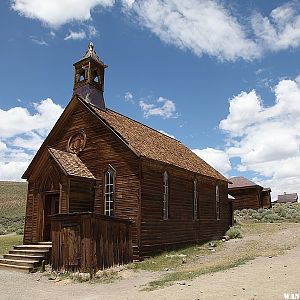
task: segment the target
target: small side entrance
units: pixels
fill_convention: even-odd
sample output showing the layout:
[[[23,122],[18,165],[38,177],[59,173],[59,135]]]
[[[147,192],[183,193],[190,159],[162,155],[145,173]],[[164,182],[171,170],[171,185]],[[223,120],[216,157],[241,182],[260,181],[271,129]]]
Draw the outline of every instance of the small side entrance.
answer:
[[[54,214],[58,214],[59,212],[59,193],[55,193],[51,194],[45,195],[44,206],[44,223],[43,240],[46,241],[51,241],[51,220],[49,216]]]

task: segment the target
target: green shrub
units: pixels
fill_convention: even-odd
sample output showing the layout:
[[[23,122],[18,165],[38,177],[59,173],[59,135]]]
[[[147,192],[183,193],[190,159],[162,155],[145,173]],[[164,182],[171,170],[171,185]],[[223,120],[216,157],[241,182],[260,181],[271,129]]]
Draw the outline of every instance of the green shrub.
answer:
[[[22,228],[20,228],[16,230],[16,234],[21,235],[23,235],[24,231]]]
[[[251,220],[255,222],[267,222],[271,223],[276,222],[291,222],[300,223],[300,203],[292,203],[290,204],[274,204],[272,208],[266,209],[261,208],[257,210],[249,209],[244,209],[239,211],[235,211],[235,219],[239,222],[247,221]]]
[[[4,225],[3,227],[0,223],[0,235],[4,235],[8,232],[7,231],[4,227]]]
[[[261,214],[257,212],[253,214],[252,217],[253,219],[257,220],[261,221],[259,220],[262,220],[263,217],[262,214]]]
[[[230,237],[230,239],[242,238],[242,234],[239,228],[234,226],[232,228],[231,226],[229,230],[227,230],[226,235]]]

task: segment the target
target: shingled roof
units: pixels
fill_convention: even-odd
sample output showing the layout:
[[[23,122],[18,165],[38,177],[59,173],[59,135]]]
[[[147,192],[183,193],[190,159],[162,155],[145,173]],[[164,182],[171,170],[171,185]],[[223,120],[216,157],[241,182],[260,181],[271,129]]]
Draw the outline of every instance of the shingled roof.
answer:
[[[228,184],[228,188],[231,189],[238,188],[255,187],[261,187],[255,183],[244,177],[233,177],[229,179],[232,183]]]
[[[77,155],[72,153],[66,152],[52,148],[47,149],[51,155],[55,160],[67,174],[67,175],[83,177],[87,178],[96,179],[93,175]]]
[[[88,104],[101,119],[119,135],[120,135],[125,142],[141,156],[158,161],[169,164],[197,173],[210,177],[225,181],[229,181],[225,177],[198,156],[179,141],[163,134],[147,126],[120,114],[109,109],[103,110],[99,109],[92,105]]]

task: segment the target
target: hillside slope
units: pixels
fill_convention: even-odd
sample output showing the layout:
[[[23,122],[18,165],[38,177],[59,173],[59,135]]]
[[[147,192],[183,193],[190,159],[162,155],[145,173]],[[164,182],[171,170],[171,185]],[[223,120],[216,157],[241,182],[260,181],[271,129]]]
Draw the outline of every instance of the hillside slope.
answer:
[[[26,203],[27,186],[27,182],[10,182],[0,181],[0,234],[4,234],[12,232],[16,232],[21,233],[23,229]]]

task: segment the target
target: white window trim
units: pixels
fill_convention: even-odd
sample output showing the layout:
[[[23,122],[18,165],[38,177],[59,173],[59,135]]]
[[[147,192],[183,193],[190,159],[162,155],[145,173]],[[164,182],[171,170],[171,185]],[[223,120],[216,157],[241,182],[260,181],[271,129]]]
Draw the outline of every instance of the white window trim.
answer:
[[[111,216],[115,215],[114,214],[114,210],[115,192],[115,170],[111,167],[109,167],[106,171],[104,175],[105,178],[103,179],[105,180],[104,187],[104,215]],[[107,181],[107,176],[109,173],[108,182]],[[107,185],[108,187],[108,192],[107,189]],[[108,205],[108,210],[107,207],[107,203]]]
[[[219,190],[219,186],[217,183],[216,188],[216,192],[215,190],[216,194],[215,193],[216,200],[216,219],[219,220],[220,220],[220,195]]]
[[[169,177],[167,172],[165,171],[163,175],[163,220],[165,220],[169,219]]]
[[[198,181],[195,179],[193,183],[193,218],[194,220],[198,220],[199,219],[198,204]]]

